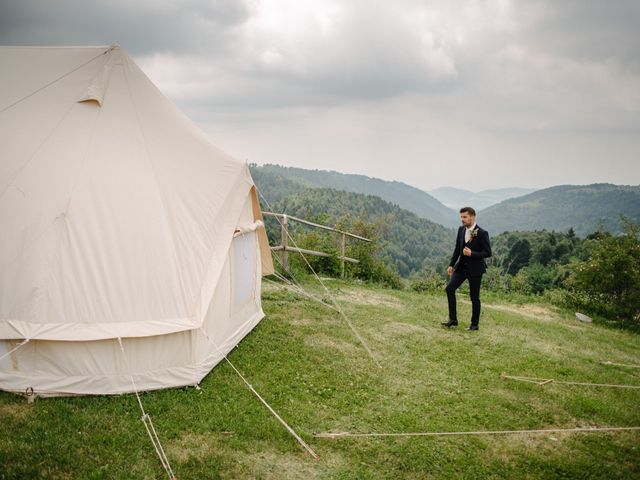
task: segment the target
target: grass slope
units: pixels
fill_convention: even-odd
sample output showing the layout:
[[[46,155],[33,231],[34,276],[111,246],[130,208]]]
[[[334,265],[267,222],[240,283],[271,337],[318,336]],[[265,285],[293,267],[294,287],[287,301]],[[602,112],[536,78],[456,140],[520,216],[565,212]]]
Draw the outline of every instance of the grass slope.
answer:
[[[626,186],[607,184],[594,184],[590,185],[563,185],[537,191],[527,195],[507,200],[479,212],[479,224],[490,231],[494,235],[505,231],[520,230],[549,230],[566,231],[572,226],[578,235],[584,236],[596,230],[601,226],[606,230],[617,233],[623,231],[619,215],[623,214],[636,222],[640,222],[640,186]]]
[[[345,439],[333,440],[312,438],[312,432],[339,431],[377,432],[454,431],[592,426],[640,426],[640,391],[555,385],[544,386],[500,380],[500,373],[611,383],[640,384],[640,370],[600,365],[601,359],[634,364],[640,363],[638,335],[593,324],[578,323],[572,316],[545,305],[507,303],[496,298],[486,298],[480,332],[446,331],[438,325],[447,315],[444,295],[432,296],[331,281],[327,283],[384,366],[380,371],[373,365],[341,319],[333,312],[271,285],[263,293],[266,318],[229,357],[280,414],[307,439],[322,458],[316,462],[306,455],[223,362],[202,382],[202,390],[184,388],[143,394],[143,401],[155,424],[179,479],[288,479],[579,478],[626,479],[640,477],[639,433],[560,434],[431,438]],[[163,478],[164,474],[148,440],[134,396],[40,399],[31,405],[15,395],[0,393],[0,479],[37,478],[69,479],[134,478]],[[462,319],[470,315],[469,303],[460,303]],[[321,295],[316,285],[307,285]]]

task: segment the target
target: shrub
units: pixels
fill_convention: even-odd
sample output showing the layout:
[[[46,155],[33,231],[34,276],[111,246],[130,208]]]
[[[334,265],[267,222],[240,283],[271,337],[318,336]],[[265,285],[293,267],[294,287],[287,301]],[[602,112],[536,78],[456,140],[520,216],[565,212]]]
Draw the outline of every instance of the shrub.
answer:
[[[509,289],[511,284],[510,277],[509,275],[502,275],[501,271],[498,267],[494,266],[489,266],[483,278],[482,283],[482,287],[488,290],[493,291],[504,291]]]
[[[295,242],[300,248],[322,252],[330,254],[330,256],[326,257],[305,254],[305,257],[316,273],[332,276],[339,276],[340,272],[339,249],[335,235],[332,235],[327,232],[314,230],[315,231],[302,232],[295,236]],[[289,262],[291,267],[297,270],[303,270],[308,269],[305,261],[300,254],[294,253],[289,253]]]
[[[410,283],[410,288],[417,292],[442,293],[446,285],[445,281],[440,275],[436,274],[432,274],[425,278],[418,278],[414,280]]]
[[[511,286],[511,290],[519,293],[526,294],[530,294],[531,290],[530,286],[528,282],[527,273],[525,269],[521,269],[516,275],[512,276]]]
[[[584,261],[578,261],[571,265],[571,273],[565,282],[570,292],[570,296],[575,306],[595,313],[633,323],[640,323],[640,226],[623,218],[625,234],[619,236],[603,235],[591,239],[593,243],[590,258]]]
[[[523,270],[525,275],[528,286],[530,292],[537,295],[541,294],[546,290],[552,287],[556,274],[554,268],[547,268],[540,264],[536,263],[524,268]]]

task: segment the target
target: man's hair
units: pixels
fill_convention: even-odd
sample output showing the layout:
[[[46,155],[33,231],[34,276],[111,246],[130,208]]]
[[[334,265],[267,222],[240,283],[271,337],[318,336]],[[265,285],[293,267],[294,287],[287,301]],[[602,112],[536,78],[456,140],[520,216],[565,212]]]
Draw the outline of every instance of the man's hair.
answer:
[[[476,212],[474,208],[470,207],[464,207],[460,209],[460,213],[469,213],[470,215],[475,217],[476,216]]]

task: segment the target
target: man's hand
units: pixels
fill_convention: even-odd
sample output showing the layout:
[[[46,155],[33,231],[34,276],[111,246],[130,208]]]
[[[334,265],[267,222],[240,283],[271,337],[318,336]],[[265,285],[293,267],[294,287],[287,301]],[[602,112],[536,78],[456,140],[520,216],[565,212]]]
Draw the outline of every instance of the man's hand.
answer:
[[[449,277],[452,275],[453,271],[453,267],[451,266],[449,266],[447,270],[447,273]]]
[[[471,256],[471,252],[472,253],[469,247],[465,247],[463,250],[463,255],[467,256]]]

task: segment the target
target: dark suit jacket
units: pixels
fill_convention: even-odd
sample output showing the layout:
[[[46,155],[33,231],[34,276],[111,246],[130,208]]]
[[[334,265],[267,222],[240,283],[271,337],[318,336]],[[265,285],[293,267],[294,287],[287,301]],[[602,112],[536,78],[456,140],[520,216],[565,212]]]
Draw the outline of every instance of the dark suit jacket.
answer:
[[[470,276],[480,276],[487,270],[485,259],[492,256],[489,233],[477,225],[474,230],[477,231],[477,235],[471,238],[469,242],[465,244],[465,235],[466,227],[461,226],[457,233],[455,249],[450,262],[450,266],[457,270],[464,263],[468,270]],[[470,257],[464,256],[463,253],[464,246],[468,246],[472,252]]]

